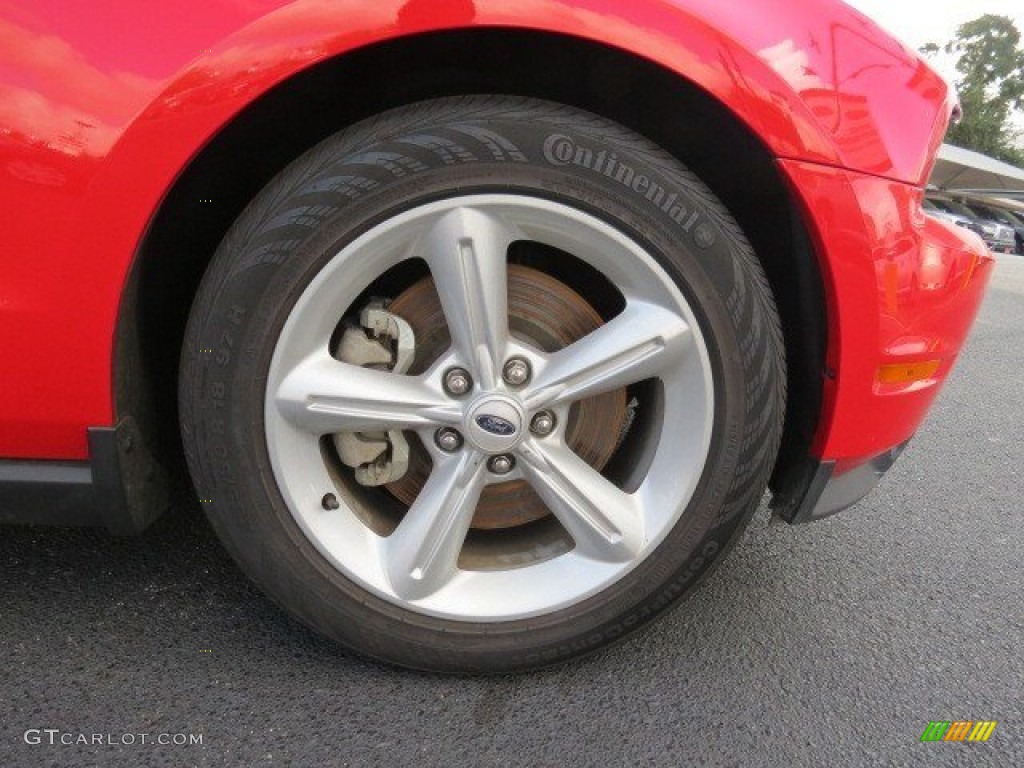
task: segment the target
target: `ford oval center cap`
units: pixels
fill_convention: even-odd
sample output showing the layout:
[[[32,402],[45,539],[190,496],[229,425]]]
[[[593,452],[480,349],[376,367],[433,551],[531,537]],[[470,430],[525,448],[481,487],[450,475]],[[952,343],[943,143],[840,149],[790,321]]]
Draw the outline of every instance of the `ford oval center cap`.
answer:
[[[471,405],[464,428],[469,441],[482,451],[493,454],[502,453],[510,450],[521,441],[525,420],[525,414],[521,405],[512,398],[501,395],[484,395]]]

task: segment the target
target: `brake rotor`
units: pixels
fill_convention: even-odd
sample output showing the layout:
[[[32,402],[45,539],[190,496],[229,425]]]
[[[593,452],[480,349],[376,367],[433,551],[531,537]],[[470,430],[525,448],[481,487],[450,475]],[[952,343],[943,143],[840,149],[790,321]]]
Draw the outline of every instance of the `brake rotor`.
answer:
[[[563,283],[536,269],[519,265],[508,265],[508,310],[510,331],[513,337],[548,353],[561,349],[582,338],[602,325],[603,319],[584,298]],[[605,466],[617,447],[626,419],[626,389],[620,389],[578,401],[572,408],[566,428],[566,443],[585,461],[598,471]],[[421,373],[450,347],[450,335],[433,279],[428,276],[415,283],[393,300],[387,309],[407,321],[415,333],[416,353],[409,374]],[[488,486],[483,491],[471,524],[473,529],[502,529],[523,525],[547,516],[550,512],[541,499],[525,481],[517,480]],[[404,504],[411,505],[422,488],[431,469],[430,457],[418,442],[414,442],[408,471],[401,479],[384,486]]]

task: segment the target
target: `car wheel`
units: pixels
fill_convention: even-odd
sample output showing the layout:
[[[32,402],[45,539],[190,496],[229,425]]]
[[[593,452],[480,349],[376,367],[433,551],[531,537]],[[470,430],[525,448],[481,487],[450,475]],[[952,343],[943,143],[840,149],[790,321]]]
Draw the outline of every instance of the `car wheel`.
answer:
[[[224,239],[203,280],[187,328],[180,380],[181,425],[189,468],[215,530],[248,575],[297,618],[347,647],[393,663],[435,671],[498,672],[546,665],[592,651],[643,625],[681,597],[720,559],[759,503],[779,444],[784,406],[785,366],[779,321],[765,276],[735,221],[702,183],[669,154],[615,123],[562,105],[503,96],[442,99],[401,108],[344,130],[297,159],[254,199]]]

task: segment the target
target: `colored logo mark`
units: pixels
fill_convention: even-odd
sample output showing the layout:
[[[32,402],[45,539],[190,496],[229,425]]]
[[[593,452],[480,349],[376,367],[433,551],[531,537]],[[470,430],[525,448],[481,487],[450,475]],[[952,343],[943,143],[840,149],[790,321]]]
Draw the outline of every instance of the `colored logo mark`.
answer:
[[[923,742],[946,741],[976,741],[980,742],[987,741],[995,728],[997,721],[930,721],[920,739]]]
[[[482,429],[490,433],[502,436],[513,435],[516,431],[516,426],[509,421],[498,416],[490,415],[483,415],[476,418],[476,422]]]

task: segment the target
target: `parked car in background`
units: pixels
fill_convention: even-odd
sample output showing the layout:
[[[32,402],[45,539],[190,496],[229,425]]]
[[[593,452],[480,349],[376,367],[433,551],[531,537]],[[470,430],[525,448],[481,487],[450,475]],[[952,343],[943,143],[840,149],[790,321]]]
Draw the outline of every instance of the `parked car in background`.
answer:
[[[1014,234],[1014,252],[1024,255],[1024,221],[1019,215],[1001,208],[985,203],[966,199],[963,204],[982,219],[990,220],[1011,229]]]
[[[791,524],[817,520],[854,504],[872,489],[914,435],[954,365],[983,297],[994,262],[977,235],[921,214],[924,189],[957,98],[923,59],[839,0],[708,2],[701,0],[401,0],[179,0],[175,2],[8,0],[0,4],[0,520],[141,530],[166,508],[163,477],[189,484],[227,550],[258,585],[300,620],[345,646],[398,665],[453,672],[505,672],[553,664],[603,647],[648,623],[693,589],[727,552],[770,489],[774,514]],[[807,647],[841,647],[842,640],[813,625]],[[818,578],[774,568],[762,578]]]
[[[937,218],[947,221],[976,233],[984,239],[984,231],[979,221],[973,216],[968,216],[956,213],[939,206],[937,203],[930,198],[924,198],[922,206],[928,213]]]
[[[1015,248],[1014,230],[1009,226],[1002,224],[995,220],[980,215],[963,203],[948,197],[936,195],[928,195],[926,199],[939,209],[947,213],[956,215],[972,221],[980,228],[982,237],[986,244],[991,250],[999,252],[1012,252]]]

